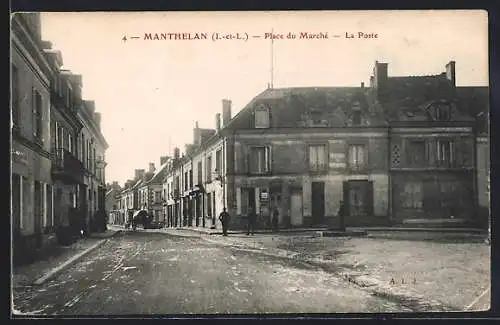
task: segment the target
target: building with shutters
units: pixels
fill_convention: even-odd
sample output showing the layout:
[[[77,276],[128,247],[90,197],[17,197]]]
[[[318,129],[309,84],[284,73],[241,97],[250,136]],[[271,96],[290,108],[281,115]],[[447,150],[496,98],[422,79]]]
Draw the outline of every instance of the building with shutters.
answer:
[[[40,14],[32,13],[12,15],[11,22],[11,134],[11,208],[13,255],[15,261],[23,257],[29,258],[36,250],[41,248],[53,228],[54,222],[53,199],[53,185],[51,171],[50,106],[51,67],[43,53],[44,44],[41,39]]]
[[[225,206],[232,218],[230,228],[244,228],[249,206],[259,214],[259,227],[270,227],[271,208],[277,207],[280,212],[279,223],[281,227],[339,226],[339,202],[344,201],[346,226],[484,227],[488,212],[480,213],[489,203],[485,188],[489,169],[487,119],[488,113],[488,87],[460,87],[456,85],[455,62],[451,60],[438,74],[422,76],[390,76],[387,63],[375,62],[369,86],[349,87],[270,88],[257,95],[235,116],[231,118],[231,101],[223,100],[223,122],[216,115],[216,128],[202,135],[196,124],[194,131],[194,140],[181,157],[178,148],[163,184],[167,195],[166,210],[169,225],[220,227],[217,216]]]

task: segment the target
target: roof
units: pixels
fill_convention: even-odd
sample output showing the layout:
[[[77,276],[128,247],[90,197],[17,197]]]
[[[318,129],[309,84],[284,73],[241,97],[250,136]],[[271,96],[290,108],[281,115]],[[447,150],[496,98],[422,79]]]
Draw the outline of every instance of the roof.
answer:
[[[368,88],[356,87],[296,87],[292,88],[287,88],[267,89],[252,99],[233,119],[226,128],[237,129],[245,129],[254,128],[253,109],[262,104],[266,106],[270,109],[271,117],[271,127],[299,127],[312,126],[307,122],[312,119],[322,121],[323,126],[333,126],[338,124],[345,125],[344,120],[352,115],[354,107],[359,107],[363,110],[367,111],[368,105],[368,99],[366,95]],[[342,122],[339,122],[339,117],[341,117]]]

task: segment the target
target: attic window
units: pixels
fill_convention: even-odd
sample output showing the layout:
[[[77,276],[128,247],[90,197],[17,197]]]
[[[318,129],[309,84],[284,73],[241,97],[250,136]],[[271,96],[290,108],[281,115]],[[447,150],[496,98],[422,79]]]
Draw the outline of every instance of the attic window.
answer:
[[[255,108],[255,128],[269,128],[270,124],[269,112],[269,108],[264,105],[260,105]]]
[[[450,105],[443,104],[441,104],[436,106],[436,120],[442,121],[446,121],[450,120],[451,116],[451,110],[449,106]]]

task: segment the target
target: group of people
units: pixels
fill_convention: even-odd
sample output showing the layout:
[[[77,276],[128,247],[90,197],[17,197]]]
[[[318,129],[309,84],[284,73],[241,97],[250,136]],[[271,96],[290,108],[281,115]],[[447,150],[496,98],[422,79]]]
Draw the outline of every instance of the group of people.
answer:
[[[248,210],[247,219],[247,235],[254,235],[254,232],[257,221],[257,215],[253,208],[250,206]],[[219,219],[222,224],[223,232],[223,236],[227,236],[227,232],[231,218],[225,207],[219,216]],[[272,211],[272,218],[271,222],[273,231],[278,233],[279,227],[279,211],[277,207],[274,207]]]

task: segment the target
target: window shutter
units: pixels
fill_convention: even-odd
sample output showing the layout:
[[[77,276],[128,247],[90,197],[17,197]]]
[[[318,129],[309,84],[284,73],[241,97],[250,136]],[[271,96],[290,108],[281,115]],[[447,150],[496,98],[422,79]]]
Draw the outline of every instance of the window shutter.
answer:
[[[265,156],[266,168],[265,172],[270,172],[271,170],[271,153],[270,155],[271,148],[266,146],[265,149]]]

